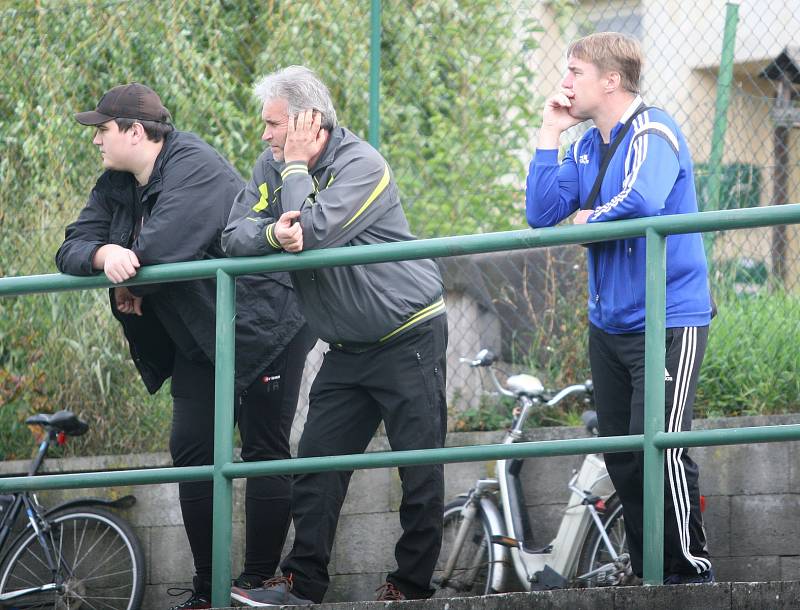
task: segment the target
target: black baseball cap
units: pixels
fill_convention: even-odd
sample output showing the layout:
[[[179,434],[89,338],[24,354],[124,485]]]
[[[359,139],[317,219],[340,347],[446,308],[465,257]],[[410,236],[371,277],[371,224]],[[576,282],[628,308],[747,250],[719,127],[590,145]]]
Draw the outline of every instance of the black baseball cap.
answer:
[[[132,83],[112,88],[102,96],[95,110],[88,111],[75,114],[75,119],[80,123],[87,126],[95,126],[117,118],[123,118],[167,123],[171,121],[171,116],[169,112],[163,105],[159,97],[153,90],[146,86],[138,83]]]

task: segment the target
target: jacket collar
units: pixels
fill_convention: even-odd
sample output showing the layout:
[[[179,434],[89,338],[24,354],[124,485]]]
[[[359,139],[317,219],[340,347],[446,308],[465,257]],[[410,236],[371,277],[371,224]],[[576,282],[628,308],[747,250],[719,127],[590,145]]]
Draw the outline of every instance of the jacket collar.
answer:
[[[338,125],[330,132],[330,136],[323,152],[313,169],[313,173],[324,169],[332,164],[335,154],[335,153],[345,136],[345,129]]]
[[[612,142],[614,136],[622,127],[629,118],[630,118],[643,102],[642,97],[638,94],[627,108],[617,123],[612,130],[611,134]]]
[[[143,199],[151,195],[160,193],[162,189],[162,172],[164,164],[169,152],[174,145],[178,133],[176,129],[165,136],[164,143],[154,163],[153,169],[148,182],[145,186],[142,195]]]

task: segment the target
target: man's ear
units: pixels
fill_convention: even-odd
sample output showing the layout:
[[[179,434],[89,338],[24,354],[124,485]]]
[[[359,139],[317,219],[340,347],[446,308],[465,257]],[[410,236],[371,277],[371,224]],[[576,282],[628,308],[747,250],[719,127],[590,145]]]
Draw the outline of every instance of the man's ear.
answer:
[[[606,82],[605,89],[606,93],[611,93],[615,91],[620,88],[621,77],[619,72],[613,71],[609,71],[606,75]]]
[[[142,124],[138,122],[134,122],[130,129],[132,133],[132,138],[134,142],[139,142],[146,138],[146,133]]]

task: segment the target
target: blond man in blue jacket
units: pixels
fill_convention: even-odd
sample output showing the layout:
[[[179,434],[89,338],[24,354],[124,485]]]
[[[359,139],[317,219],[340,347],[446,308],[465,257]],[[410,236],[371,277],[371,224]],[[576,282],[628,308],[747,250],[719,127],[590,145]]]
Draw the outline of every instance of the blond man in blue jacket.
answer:
[[[526,191],[527,220],[532,227],[553,226],[577,211],[575,224],[609,222],[615,220],[697,212],[692,161],[685,138],[672,118],[662,110],[645,106],[638,92],[643,54],[637,41],[619,33],[596,33],[573,42],[568,49],[568,69],[558,92],[546,101],[535,156],[531,162]],[[643,434],[644,420],[645,241],[643,237],[590,244],[587,251],[589,299],[589,350],[601,436]],[[697,381],[706,345],[711,314],[705,254],[700,234],[672,235],[667,241],[665,419],[667,431],[690,430]],[[708,553],[699,502],[698,469],[684,448],[665,451],[665,584],[712,582],[714,577]],[[622,502],[633,574],[642,576],[643,482],[642,452],[605,454],[608,470]],[[558,161],[559,139],[564,130],[590,119],[595,123]],[[610,150],[606,173],[601,176],[601,165]]]

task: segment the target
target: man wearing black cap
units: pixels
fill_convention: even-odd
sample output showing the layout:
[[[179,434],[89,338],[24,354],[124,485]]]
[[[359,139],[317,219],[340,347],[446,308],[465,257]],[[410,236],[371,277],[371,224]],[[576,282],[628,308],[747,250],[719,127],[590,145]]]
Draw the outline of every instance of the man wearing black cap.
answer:
[[[115,284],[133,278],[140,266],[221,257],[220,238],[234,199],[244,184],[234,168],[198,136],[173,129],[170,114],[154,91],[134,82],[110,89],[93,110],[75,115],[80,124],[96,127],[93,143],[99,148],[106,170],[99,178],[76,222],[67,227],[65,240],[56,254],[57,267],[64,273],[84,276],[103,272]],[[170,448],[175,466],[213,464],[215,317],[215,282],[211,279],[133,287],[113,287],[110,300],[113,314],[122,325],[133,360],[148,390],[154,394],[168,377],[172,377],[173,417]],[[242,458],[246,461],[288,458],[290,433],[305,357],[314,341],[299,311],[287,273],[238,277],[236,332],[236,414],[242,439]],[[257,585],[274,574],[289,522],[290,479],[285,475],[248,479],[246,497],[246,551],[244,571],[235,583],[242,588]],[[211,481],[179,483],[180,504],[196,570],[192,596],[173,609],[210,608],[212,493]]]

